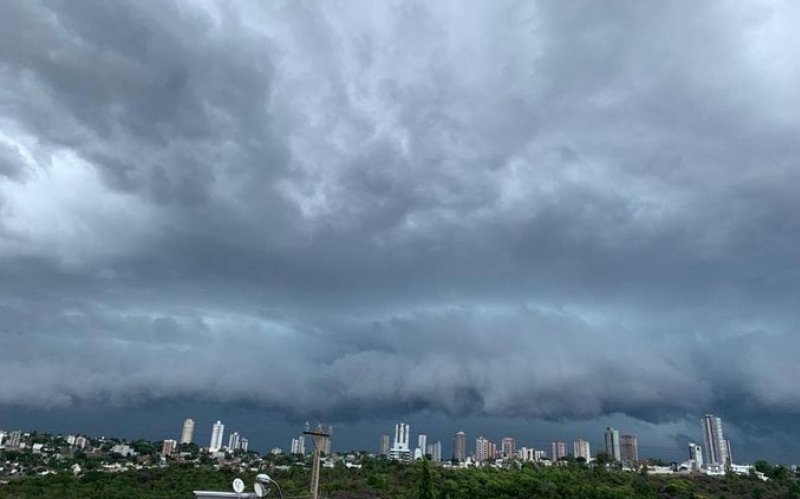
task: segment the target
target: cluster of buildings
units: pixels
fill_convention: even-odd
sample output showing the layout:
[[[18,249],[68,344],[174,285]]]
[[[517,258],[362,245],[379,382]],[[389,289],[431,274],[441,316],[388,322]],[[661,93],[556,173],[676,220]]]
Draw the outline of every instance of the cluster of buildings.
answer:
[[[588,439],[580,438],[570,443],[560,440],[551,441],[549,449],[524,446],[518,447],[515,439],[509,436],[502,438],[499,443],[483,436],[475,437],[474,446],[469,446],[466,432],[458,431],[452,436],[452,454],[444,455],[441,440],[431,440],[426,433],[417,433],[414,441],[409,423],[400,422],[395,425],[393,440],[388,433],[380,436],[378,454],[404,463],[425,458],[458,466],[507,465],[514,461],[533,462],[543,465],[559,464],[571,461],[602,464],[615,463],[624,469],[641,470],[645,463],[640,459],[638,438],[635,434],[623,433],[612,427],[605,428],[602,451],[595,454]],[[56,436],[45,442],[37,436],[19,431],[0,431],[0,448],[24,450],[37,454],[57,453],[70,455],[76,452],[151,460],[147,455],[137,456],[137,449],[154,457],[160,454],[162,463],[168,455],[178,459],[195,459],[198,451],[206,452],[219,461],[244,456],[248,453],[249,442],[236,431],[229,433],[225,446],[225,426],[220,420],[212,425],[208,448],[180,448],[180,444],[193,444],[196,426],[194,419],[186,419],[183,423],[179,440],[168,439],[160,442],[161,450],[143,450],[123,440],[101,438],[94,441],[82,435]],[[709,475],[723,475],[727,472],[744,474],[757,473],[750,465],[738,465],[733,462],[731,442],[724,435],[721,418],[708,414],[701,419],[702,431],[702,445],[694,442],[688,443],[688,460],[668,466],[654,466],[647,462],[647,471],[651,473],[703,473]],[[290,452],[296,458],[314,450],[313,444],[305,434],[311,435],[307,424],[305,433],[291,439]],[[321,455],[331,457],[325,464],[333,465],[338,457],[332,454],[329,431],[326,439],[320,439]],[[271,454],[283,454],[281,448],[273,448]],[[350,467],[356,465],[357,461],[344,459]]]
[[[470,466],[491,463],[502,465],[509,461],[530,461],[548,465],[567,461],[617,463],[625,469],[638,470],[641,464],[637,434],[621,433],[613,427],[607,427],[604,433],[603,456],[593,455],[589,441],[582,438],[575,440],[570,447],[566,441],[556,440],[551,442],[549,452],[531,447],[517,448],[515,438],[504,436],[499,445],[484,436],[478,436],[470,454],[467,443],[467,435],[462,431],[455,433],[452,442],[452,460],[453,465]],[[649,466],[648,471],[652,473],[674,473],[697,472],[712,475],[723,475],[729,471],[741,474],[758,473],[749,465],[738,465],[733,463],[731,442],[724,437],[721,418],[708,414],[701,419],[704,446],[690,442],[688,460],[672,466]],[[443,461],[441,441],[428,444],[427,434],[418,434],[416,447],[412,449],[410,424],[396,423],[393,441],[388,434],[381,435],[377,454],[402,462],[409,462],[426,457],[435,462]]]
[[[213,424],[211,434],[210,441],[207,449],[210,454],[229,452],[233,452],[237,450],[247,452],[249,447],[249,443],[248,439],[243,437],[236,431],[232,432],[228,437],[227,445],[223,445],[225,426],[220,420]],[[161,454],[167,456],[172,455],[177,449],[179,444],[190,444],[194,442],[195,421],[190,418],[186,418],[183,423],[179,442],[173,439],[167,439],[162,442],[162,447]]]
[[[752,468],[748,465],[737,465],[733,463],[731,442],[724,437],[721,418],[707,413],[701,420],[703,431],[704,447],[692,442],[688,443],[688,460],[680,464],[678,469],[701,472],[711,475],[723,475],[729,470],[738,473],[748,474]]]
[[[553,441],[551,445],[550,458],[545,450],[528,447],[517,448],[515,439],[511,437],[503,437],[499,446],[492,440],[483,436],[476,437],[472,454],[468,452],[467,435],[462,430],[453,435],[452,450],[452,461],[465,465],[485,463],[501,460],[514,460],[542,462],[566,460],[572,458],[589,462],[593,460],[590,444],[587,440],[581,439],[574,441],[571,450],[565,441]],[[381,435],[378,454],[402,462],[408,462],[425,457],[435,462],[442,461],[442,442],[438,441],[428,444],[426,434],[420,433],[417,437],[417,446],[412,449],[410,445],[411,435],[410,424],[398,422],[395,426],[394,440],[390,440],[390,434]],[[616,429],[608,427],[605,434],[605,450],[611,460],[632,466],[639,462],[638,436],[631,434],[620,434]]]
[[[390,446],[390,435],[381,435],[379,450],[378,454],[403,462],[409,462],[414,459],[421,459],[427,455],[432,460],[437,462],[442,460],[442,447],[441,440],[428,444],[427,435],[423,433],[418,434],[417,445],[413,450],[410,445],[410,425],[406,423],[398,423],[395,427],[395,435],[393,441]]]

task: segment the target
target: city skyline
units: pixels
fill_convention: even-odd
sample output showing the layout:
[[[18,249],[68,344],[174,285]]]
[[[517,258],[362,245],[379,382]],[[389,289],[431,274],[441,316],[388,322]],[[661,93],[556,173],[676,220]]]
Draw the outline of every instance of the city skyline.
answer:
[[[795,64],[800,8],[795,2],[529,2],[378,2],[328,3],[188,0],[73,2],[0,1],[0,348],[0,426],[181,438],[181,420],[194,419],[193,442],[208,446],[215,420],[231,431],[247,435],[249,447],[287,447],[305,419],[336,425],[335,446],[371,448],[401,420],[452,455],[454,432],[464,430],[468,449],[480,435],[502,448],[502,437],[513,436],[518,448],[586,439],[594,453],[607,449],[622,458],[622,435],[636,436],[639,456],[666,454],[684,461],[689,441],[701,446],[710,460],[795,459],[785,441],[798,441],[800,342],[797,265],[800,201],[800,71]],[[697,429],[705,413],[724,416],[724,431]],[[621,431],[606,446],[603,427]]]
[[[523,445],[517,450],[515,437],[504,436],[499,447],[493,440],[482,435],[476,438],[474,447],[470,450],[467,440],[469,435],[460,430],[453,435],[453,451],[451,455],[454,461],[480,463],[511,458],[526,461],[573,459],[581,458],[586,462],[593,462],[597,456],[592,454],[590,441],[580,438],[574,441],[571,450],[567,442],[556,440],[550,442],[550,453],[546,449],[546,445]],[[700,419],[706,448],[688,441],[688,460],[674,460],[675,465],[688,469],[720,475],[729,467],[737,469],[738,474],[747,472],[742,462],[735,463],[730,452],[730,439],[723,438],[721,417],[707,414]],[[409,423],[401,422],[395,424],[394,444],[389,445],[389,435],[382,433],[376,455],[407,463],[424,458],[439,462],[452,460],[445,457],[441,440],[428,444],[428,433],[417,433],[417,446],[412,452],[410,442],[413,435]],[[603,436],[607,458],[634,469],[644,460],[663,460],[664,455],[655,454],[640,458],[638,436],[630,433],[620,434],[616,428],[606,427]],[[211,454],[250,450],[249,440],[235,431],[228,434],[228,445],[221,447],[220,442],[224,441],[224,424],[218,419],[212,426],[211,441],[206,450]],[[282,453],[308,455],[314,450],[305,448],[305,436],[301,434],[296,438],[292,438],[288,448],[274,447],[268,453]],[[23,435],[29,434],[21,430],[5,431],[0,427],[0,446],[17,447]],[[179,441],[174,439],[160,439],[162,454],[169,455],[177,450]],[[66,435],[68,444],[83,447],[88,442],[84,435]],[[180,434],[181,445],[187,434],[187,428],[193,428],[194,420],[188,417],[183,422]],[[332,439],[328,438],[322,454],[332,454]],[[343,448],[339,452],[354,451],[372,453],[369,449]],[[123,454],[131,452],[129,447],[120,446],[118,452]],[[724,465],[716,456],[726,456]],[[723,442],[723,451],[719,450],[719,442]],[[716,445],[718,450],[706,450]],[[306,421],[306,431],[310,427]]]

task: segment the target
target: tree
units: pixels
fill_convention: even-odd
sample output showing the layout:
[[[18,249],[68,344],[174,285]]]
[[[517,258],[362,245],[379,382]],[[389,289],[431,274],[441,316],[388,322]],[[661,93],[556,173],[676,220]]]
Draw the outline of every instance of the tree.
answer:
[[[765,474],[770,474],[772,470],[772,465],[765,460],[756,460],[753,465],[756,470]]]
[[[434,494],[429,463],[428,459],[423,459],[422,461],[420,478],[417,497],[420,499],[434,499]]]
[[[609,454],[605,452],[599,452],[595,457],[595,462],[600,466],[605,466],[608,464],[613,463],[613,457]]]

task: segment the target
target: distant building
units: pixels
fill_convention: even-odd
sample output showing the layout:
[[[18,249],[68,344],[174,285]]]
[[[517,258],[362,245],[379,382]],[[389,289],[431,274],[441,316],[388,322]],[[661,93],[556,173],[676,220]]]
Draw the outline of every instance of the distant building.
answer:
[[[4,431],[0,431],[0,446],[2,446],[6,436],[7,436],[6,432]]]
[[[505,437],[502,441],[502,453],[504,458],[510,458],[514,456],[516,451],[515,442],[514,438],[510,437]]]
[[[427,454],[431,455],[431,460],[434,462],[440,462],[442,459],[442,445],[440,440],[434,443],[427,446]]]
[[[132,456],[137,454],[132,448],[126,444],[117,444],[110,449],[112,453],[120,454],[121,456],[126,457]]]
[[[536,451],[534,448],[522,447],[519,451],[519,455],[521,460],[526,461],[536,461]]]
[[[320,451],[326,456],[327,456],[331,455],[332,451],[332,439],[333,438],[329,437],[324,439],[323,438],[321,442],[320,441],[321,447]]]
[[[395,435],[394,442],[389,452],[388,458],[403,462],[407,462],[411,461],[412,455],[409,445],[410,433],[410,426],[406,423],[397,423],[395,429]]]
[[[86,448],[89,442],[87,438],[83,436],[77,436],[75,440],[75,447],[82,449]]]
[[[427,435],[423,433],[418,435],[418,445],[414,453],[414,459],[420,459],[424,458],[427,448]]]
[[[249,447],[249,442],[247,438],[241,438],[240,443],[240,449],[245,452],[247,452]]]
[[[605,446],[606,452],[613,460],[617,461],[621,461],[620,439],[618,430],[617,430],[612,427],[607,427],[605,434]]]
[[[390,448],[390,436],[387,434],[382,434],[380,439],[378,455],[388,456]]]
[[[224,426],[219,420],[212,426],[212,432],[209,447],[209,452],[216,452],[222,449],[223,444]]]
[[[195,425],[195,423],[193,419],[188,418],[183,421],[180,442],[182,444],[188,444],[193,442],[193,436]]]
[[[710,414],[706,414],[701,421],[703,428],[705,447],[705,463],[707,467],[716,465],[723,466],[730,463],[726,442],[723,433],[721,419]]]
[[[482,436],[481,436],[476,439],[475,448],[475,458],[477,462],[484,462],[489,460],[492,458],[491,451],[492,442],[488,439]]]
[[[6,448],[19,448],[22,442],[22,431],[12,431],[9,435],[6,444]]]
[[[238,449],[240,444],[240,435],[236,432],[232,432],[229,437],[228,449],[231,451],[234,451]]]
[[[291,453],[295,454],[306,455],[305,442],[305,435],[301,435],[296,438],[293,438],[291,442]]]
[[[624,434],[620,436],[621,461],[626,464],[629,465],[635,464],[639,462],[639,458],[638,439],[636,435],[630,434]]]
[[[563,458],[567,457],[567,446],[565,442],[561,441],[553,441],[551,444],[552,456],[552,460],[555,462]]]
[[[459,462],[463,462],[466,461],[466,451],[467,453],[466,444],[466,435],[463,431],[459,431],[454,435],[453,442],[453,458]]]
[[[161,454],[165,456],[169,456],[173,454],[177,446],[177,441],[172,439],[168,439],[163,441],[162,445]]]
[[[729,439],[726,439],[725,442],[725,447],[726,445],[728,464],[733,465],[732,447]]]
[[[694,443],[689,443],[689,459],[692,466],[692,471],[701,471],[704,466],[703,451],[702,447]]]
[[[573,445],[574,456],[576,459],[580,457],[584,458],[586,462],[590,461],[591,459],[590,445],[588,441],[580,439],[575,441]]]

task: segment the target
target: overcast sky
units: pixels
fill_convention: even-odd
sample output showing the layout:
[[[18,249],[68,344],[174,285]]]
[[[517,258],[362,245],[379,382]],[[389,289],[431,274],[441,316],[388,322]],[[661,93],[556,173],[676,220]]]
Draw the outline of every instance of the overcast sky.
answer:
[[[83,418],[81,430],[160,437],[153,420],[177,432],[185,415],[209,422],[235,412],[251,422],[325,420],[345,428],[336,446],[372,448],[397,419],[434,422],[446,444],[461,425],[497,439],[514,430],[522,443],[544,446],[552,438],[601,440],[605,423],[623,426],[668,453],[682,456],[688,439],[701,439],[699,417],[708,411],[721,416],[732,437],[735,457],[799,461],[796,450],[775,443],[799,439],[800,201],[800,4],[788,1],[550,2],[361,2],[61,1],[8,0],[0,3],[0,426],[66,429],[71,418]],[[241,427],[241,433],[268,434],[259,443],[287,447],[290,435]],[[147,418],[119,419],[120,413],[147,414]]]

